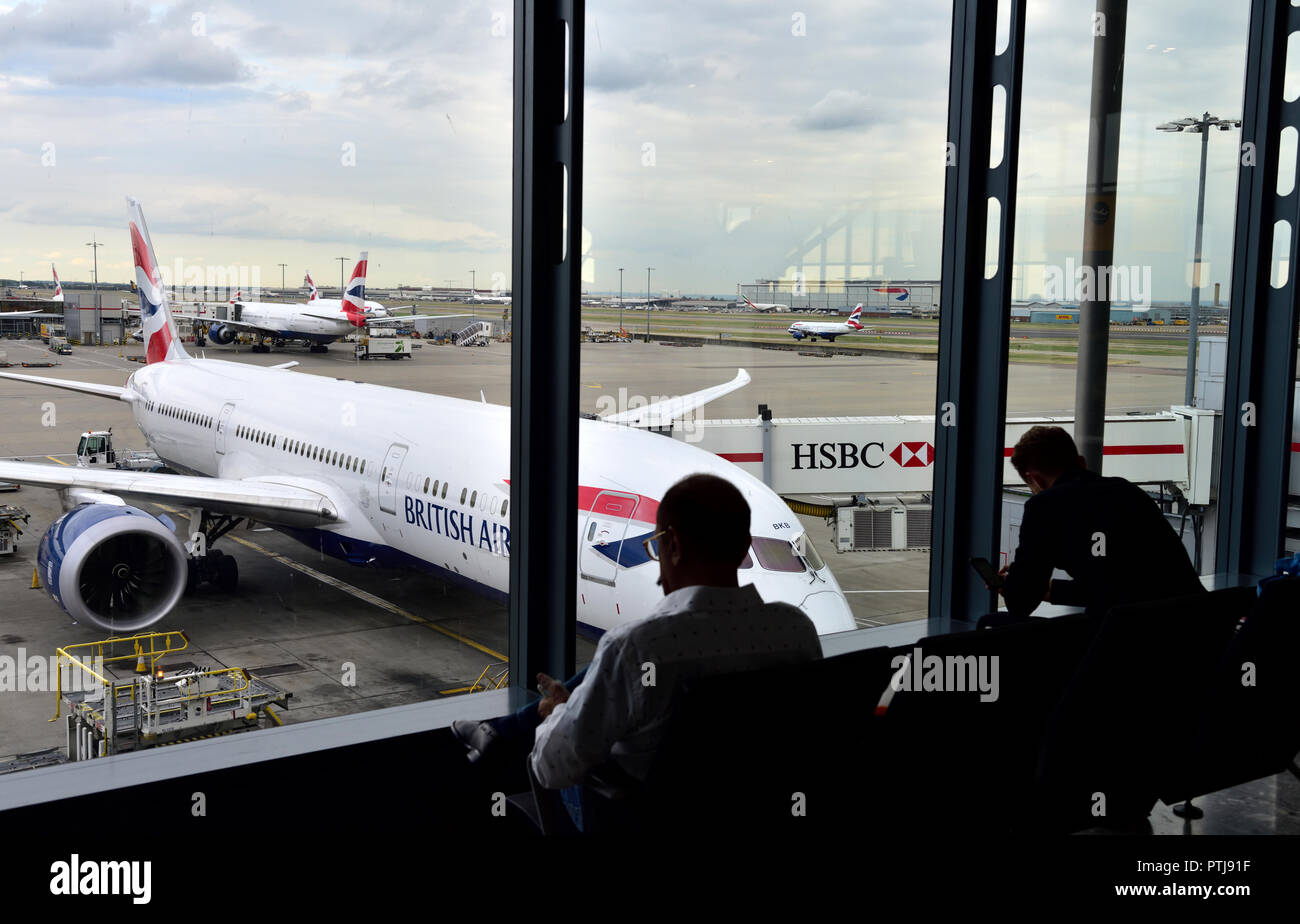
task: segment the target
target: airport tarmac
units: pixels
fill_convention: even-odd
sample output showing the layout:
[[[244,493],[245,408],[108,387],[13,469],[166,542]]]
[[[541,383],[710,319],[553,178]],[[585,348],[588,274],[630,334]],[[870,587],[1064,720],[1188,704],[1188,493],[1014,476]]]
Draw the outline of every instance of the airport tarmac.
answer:
[[[357,568],[313,552],[275,531],[240,528],[216,545],[239,560],[240,588],[228,596],[205,584],[153,629],[185,629],[191,642],[182,659],[202,665],[250,668],[294,694],[282,721],[295,722],[456,694],[504,668],[509,634],[505,608],[428,575]],[[811,358],[787,351],[715,346],[680,347],[638,342],[585,344],[582,351],[581,409],[595,413],[601,398],[679,394],[727,381],[743,366],[752,376],[751,384],[708,405],[708,418],[753,418],[759,403],[769,404],[778,417],[933,414],[936,363],[906,358],[856,357]],[[422,344],[408,361],[357,361],[344,343],[321,355],[293,347],[263,355],[232,347],[207,347],[204,355],[263,365],[299,361],[290,374],[321,374],[508,405],[511,347],[496,343],[479,349]],[[69,465],[81,431],[112,428],[118,449],[147,449],[126,405],[115,401],[13,381],[0,381],[0,457]],[[21,505],[32,514],[16,555],[0,558],[0,655],[52,655],[57,646],[104,638],[103,630],[72,623],[44,592],[30,589],[37,542],[61,510],[53,491],[26,488],[0,495],[0,503]],[[801,517],[812,539],[840,581],[860,626],[880,625],[925,616],[928,564],[925,551],[834,554],[828,525],[817,517]],[[14,372],[120,385],[139,365],[126,357],[142,353],[141,347],[77,347],[53,369],[23,369],[16,364],[56,359],[37,341],[4,341]],[[0,758],[64,744],[62,725],[45,721],[55,714],[54,692],[9,692],[0,711]],[[1015,416],[1068,414],[1075,398],[1072,369],[1011,364],[1008,413]],[[1183,378],[1165,367],[1111,368],[1109,413],[1165,408],[1181,399]],[[594,646],[580,640],[577,662],[589,660]]]

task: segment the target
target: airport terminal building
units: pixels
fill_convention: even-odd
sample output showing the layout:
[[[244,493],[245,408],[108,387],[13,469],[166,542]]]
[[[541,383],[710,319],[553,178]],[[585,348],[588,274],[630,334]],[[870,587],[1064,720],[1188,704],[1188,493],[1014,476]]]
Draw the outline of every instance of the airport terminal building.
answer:
[[[428,901],[431,886],[577,903],[559,883],[593,854],[616,863],[620,886],[674,909],[673,885],[697,868],[727,897],[800,889],[960,901],[980,913],[1040,888],[1053,908],[1142,896],[1275,899],[1290,882],[1300,824],[1300,305],[1300,173],[1287,65],[1300,7],[1286,2],[971,0],[766,13],[722,5],[600,7],[577,0],[518,0],[500,12],[457,1],[300,14],[274,1],[245,9],[235,24],[183,9],[131,21],[86,15],[102,41],[81,44],[56,6],[0,12],[0,26],[26,49],[0,87],[0,105],[26,112],[32,87],[58,85],[59,120],[121,148],[94,158],[14,118],[15,163],[0,221],[4,278],[33,279],[51,259],[78,277],[61,305],[25,286],[0,311],[0,818],[11,835],[10,898],[137,900],[177,909],[262,879],[297,903],[383,891]],[[282,283],[277,297],[207,302],[168,291],[161,268],[226,268]],[[1033,293],[1029,273],[1070,280],[1078,266],[1123,267],[1142,292]],[[552,837],[497,887],[490,860]],[[289,285],[313,266],[332,283],[309,297]],[[122,136],[146,104],[162,129]],[[139,39],[184,52],[136,61]],[[302,48],[329,54],[329,71],[303,65]],[[86,80],[65,81],[67,54],[84,60]],[[783,865],[765,878],[749,852]]]

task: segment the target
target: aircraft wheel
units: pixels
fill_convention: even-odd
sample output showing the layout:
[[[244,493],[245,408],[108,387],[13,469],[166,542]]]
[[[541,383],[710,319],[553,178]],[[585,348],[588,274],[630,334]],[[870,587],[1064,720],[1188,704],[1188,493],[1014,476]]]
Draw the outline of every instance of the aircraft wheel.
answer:
[[[231,556],[226,555],[216,562],[216,576],[215,583],[219,590],[228,593],[234,593],[238,587],[238,568],[236,559]]]
[[[187,571],[186,584],[184,592],[185,595],[190,595],[194,593],[199,583],[199,572],[197,562],[193,559],[187,559]]]

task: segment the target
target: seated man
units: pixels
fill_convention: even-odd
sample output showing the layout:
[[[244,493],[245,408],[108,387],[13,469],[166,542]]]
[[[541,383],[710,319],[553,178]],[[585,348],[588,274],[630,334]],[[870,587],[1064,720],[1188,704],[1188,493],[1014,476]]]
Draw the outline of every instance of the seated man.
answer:
[[[801,609],[785,603],[765,603],[752,585],[738,585],[738,570],[751,545],[749,506],[737,488],[718,476],[699,474],[686,477],[668,490],[658,508],[655,534],[646,543],[649,554],[658,561],[665,597],[648,616],[605,632],[587,669],[564,685],[543,674],[537,680],[547,696],[513,716],[452,730],[476,750],[536,729],[535,745],[529,758],[535,779],[546,788],[564,790],[565,805],[581,830],[580,786],[591,769],[610,762],[636,781],[645,781],[662,734],[677,682],[697,677],[797,663],[822,657],[816,628]]]
[[[1113,606],[1190,594],[1204,589],[1180,539],[1155,503],[1143,490],[1123,478],[1102,476],[1087,470],[1071,436],[1060,426],[1035,426],[1025,433],[1015,447],[1010,461],[1034,494],[1026,503],[1014,562],[1003,570],[1004,582],[1000,590],[1012,619],[1025,619],[1042,601],[1085,608],[1100,615]],[[1050,575],[1056,567],[1067,572],[1073,580],[1053,580]]]
[[[645,781],[668,718],[677,683],[702,676],[785,665],[821,658],[821,647],[815,628],[803,611],[787,603],[764,603],[752,585],[738,586],[738,569],[750,547],[750,509],[736,486],[716,476],[697,473],[671,487],[659,505],[655,534],[646,544],[658,563],[665,597],[648,616],[604,633],[582,682],[571,690],[543,675],[539,685],[549,693],[539,706],[545,721],[539,726],[530,760],[535,778],[546,788],[567,790],[565,801],[581,829],[576,788],[591,769],[611,761],[634,780]]]

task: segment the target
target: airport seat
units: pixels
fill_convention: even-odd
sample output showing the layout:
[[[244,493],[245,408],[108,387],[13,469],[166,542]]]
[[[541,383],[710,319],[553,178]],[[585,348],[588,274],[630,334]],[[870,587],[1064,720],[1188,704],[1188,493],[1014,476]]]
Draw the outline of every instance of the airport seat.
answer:
[[[796,831],[806,817],[808,829],[838,820],[872,772],[871,743],[874,707],[890,676],[889,649],[882,647],[798,665],[700,678],[682,684],[677,691],[673,714],[645,785],[609,777],[610,767],[597,772],[601,783],[622,789],[623,799],[592,798],[598,804],[596,831],[681,834],[768,830],[783,824]]]
[[[1171,761],[1203,706],[1212,676],[1231,641],[1241,614],[1249,604],[1250,587],[1229,589],[1113,608],[1104,618],[1092,644],[1051,715],[1038,757],[1030,823],[1037,829],[1072,831],[1091,826],[1124,824],[1147,816],[1171,770]]]
[[[1186,722],[1185,737],[1160,791],[1162,801],[1171,804],[1291,769],[1300,750],[1300,631],[1300,578],[1287,578],[1265,585],[1257,598],[1253,588],[1243,588],[1247,595],[1241,602],[1240,625],[1210,676],[1206,694],[1195,704],[1199,711]]]
[[[1085,655],[1100,625],[1096,617],[1082,613],[1047,619],[1035,619],[979,630],[929,638],[893,650],[894,657],[912,657],[884,718],[882,733],[890,763],[892,802],[914,820],[939,824],[963,823],[996,830],[1014,828],[1032,785],[1039,743],[1053,709]],[[938,657],[941,665],[997,665],[997,674],[985,676],[993,688],[987,694],[973,688],[961,693],[950,689],[957,677],[945,678],[943,691],[915,689],[915,662],[924,670],[927,659]],[[970,798],[937,799],[935,794],[968,793]]]

